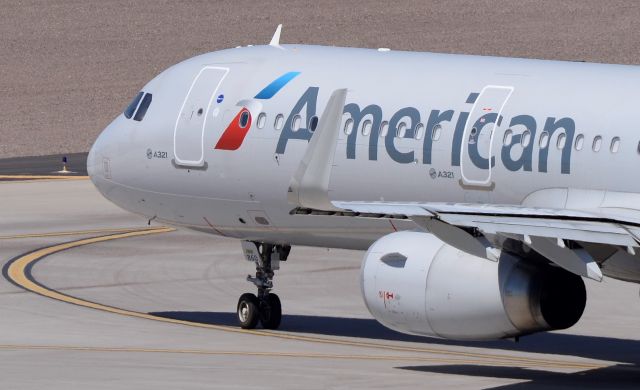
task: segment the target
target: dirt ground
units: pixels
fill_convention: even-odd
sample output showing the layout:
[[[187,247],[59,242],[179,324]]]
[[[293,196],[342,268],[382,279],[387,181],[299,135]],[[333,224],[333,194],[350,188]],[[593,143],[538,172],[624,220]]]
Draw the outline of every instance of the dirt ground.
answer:
[[[166,67],[196,54],[239,45],[267,43],[278,23],[284,23],[282,42],[364,47],[389,47],[393,49],[636,64],[640,62],[640,1],[423,1],[352,1],[330,0],[306,1],[248,0],[220,1],[78,1],[66,0],[14,1],[0,0],[0,158],[86,151],[102,128],[120,112],[139,88]]]

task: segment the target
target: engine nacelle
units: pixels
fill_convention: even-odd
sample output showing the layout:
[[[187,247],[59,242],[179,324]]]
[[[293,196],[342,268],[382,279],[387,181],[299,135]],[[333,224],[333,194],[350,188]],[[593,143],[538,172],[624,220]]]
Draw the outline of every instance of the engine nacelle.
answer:
[[[482,340],[512,337],[540,331],[569,328],[581,318],[586,302],[586,290],[581,277],[554,266],[532,262],[504,253],[498,262],[473,256],[446,244],[430,233],[416,232],[398,232],[382,237],[371,246],[365,256],[361,271],[361,286],[364,299],[371,314],[383,325],[404,333],[462,340]]]

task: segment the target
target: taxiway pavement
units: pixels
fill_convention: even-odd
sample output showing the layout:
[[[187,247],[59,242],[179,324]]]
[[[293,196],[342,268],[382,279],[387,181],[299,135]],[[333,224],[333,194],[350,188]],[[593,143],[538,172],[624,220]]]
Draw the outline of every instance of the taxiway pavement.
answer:
[[[282,299],[284,315],[280,331],[240,331],[235,324],[235,306],[239,295],[254,289],[244,279],[254,266],[244,261],[238,241],[183,230],[166,231],[103,200],[88,180],[0,182],[0,258],[4,276],[0,282],[0,368],[2,388],[20,389],[121,388],[195,389],[204,388],[444,388],[537,388],[541,386],[568,388],[636,388],[640,380],[640,302],[637,285],[606,279],[603,283],[587,282],[589,301],[581,323],[566,331],[524,337],[520,342],[460,343],[402,335],[386,329],[373,320],[362,302],[358,281],[362,252],[296,247],[275,277],[276,291]]]
[[[88,153],[71,153],[69,154],[63,154],[40,156],[26,156],[0,159],[0,180],[16,180],[25,175],[36,176],[87,176],[86,162]],[[65,167],[68,172],[62,172]],[[66,163],[62,162],[66,157]]]

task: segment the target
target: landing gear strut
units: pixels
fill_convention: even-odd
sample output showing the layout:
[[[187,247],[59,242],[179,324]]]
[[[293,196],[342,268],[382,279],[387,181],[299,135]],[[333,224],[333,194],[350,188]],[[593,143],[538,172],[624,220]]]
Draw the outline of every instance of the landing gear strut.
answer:
[[[287,245],[279,245],[247,241],[243,241],[242,246],[246,259],[255,263],[256,267],[255,277],[248,274],[247,280],[255,285],[258,290],[257,296],[250,293],[243,294],[238,301],[237,312],[240,326],[244,329],[252,329],[256,327],[259,320],[265,329],[277,329],[280,324],[282,315],[281,302],[277,295],[270,292],[273,287],[274,271],[279,269],[279,262],[287,260],[291,247]]]

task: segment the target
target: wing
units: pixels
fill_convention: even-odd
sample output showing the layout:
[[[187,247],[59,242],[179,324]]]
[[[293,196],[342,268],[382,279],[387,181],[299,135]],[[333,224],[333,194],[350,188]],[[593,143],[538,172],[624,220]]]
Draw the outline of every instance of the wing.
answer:
[[[635,255],[635,247],[639,247],[640,226],[636,222],[615,219],[595,213],[576,210],[534,208],[512,206],[465,204],[365,202],[341,202],[332,202],[333,210],[324,210],[302,207],[295,208],[292,212],[296,214],[315,214],[345,216],[360,218],[386,218],[412,220],[420,227],[438,236],[441,240],[466,252],[496,261],[500,254],[486,236],[497,235],[521,241],[554,263],[574,273],[597,280],[602,280],[602,274],[598,265],[588,252],[571,244],[578,243],[592,243],[623,247],[630,256]]]
[[[450,203],[404,203],[382,202],[345,202],[335,201],[331,203],[338,211],[329,212],[329,214],[374,218],[410,219],[423,227],[427,221],[434,219],[444,223],[466,228],[475,229],[490,234],[499,233],[524,236],[542,236],[560,239],[617,245],[628,247],[639,246],[640,224],[634,220],[624,220],[617,216],[608,216],[602,213],[577,210],[535,208],[510,205],[497,205]],[[297,214],[314,214],[314,209],[300,207],[293,211]],[[323,210],[326,216],[327,211]]]
[[[306,215],[329,215],[359,218],[386,218],[412,220],[419,227],[434,234],[443,241],[466,252],[492,260],[498,260],[502,248],[487,237],[500,236],[520,241],[559,266],[571,272],[597,280],[602,280],[602,273],[598,264],[584,247],[586,243],[601,244],[623,248],[629,256],[635,256],[635,247],[640,247],[640,220],[618,214],[613,215],[599,210],[578,210],[528,207],[516,205],[502,205],[451,203],[418,203],[333,201],[329,199],[328,186],[338,136],[346,90],[335,90],[330,99],[298,169],[289,186],[288,200],[295,206],[291,214]]]

